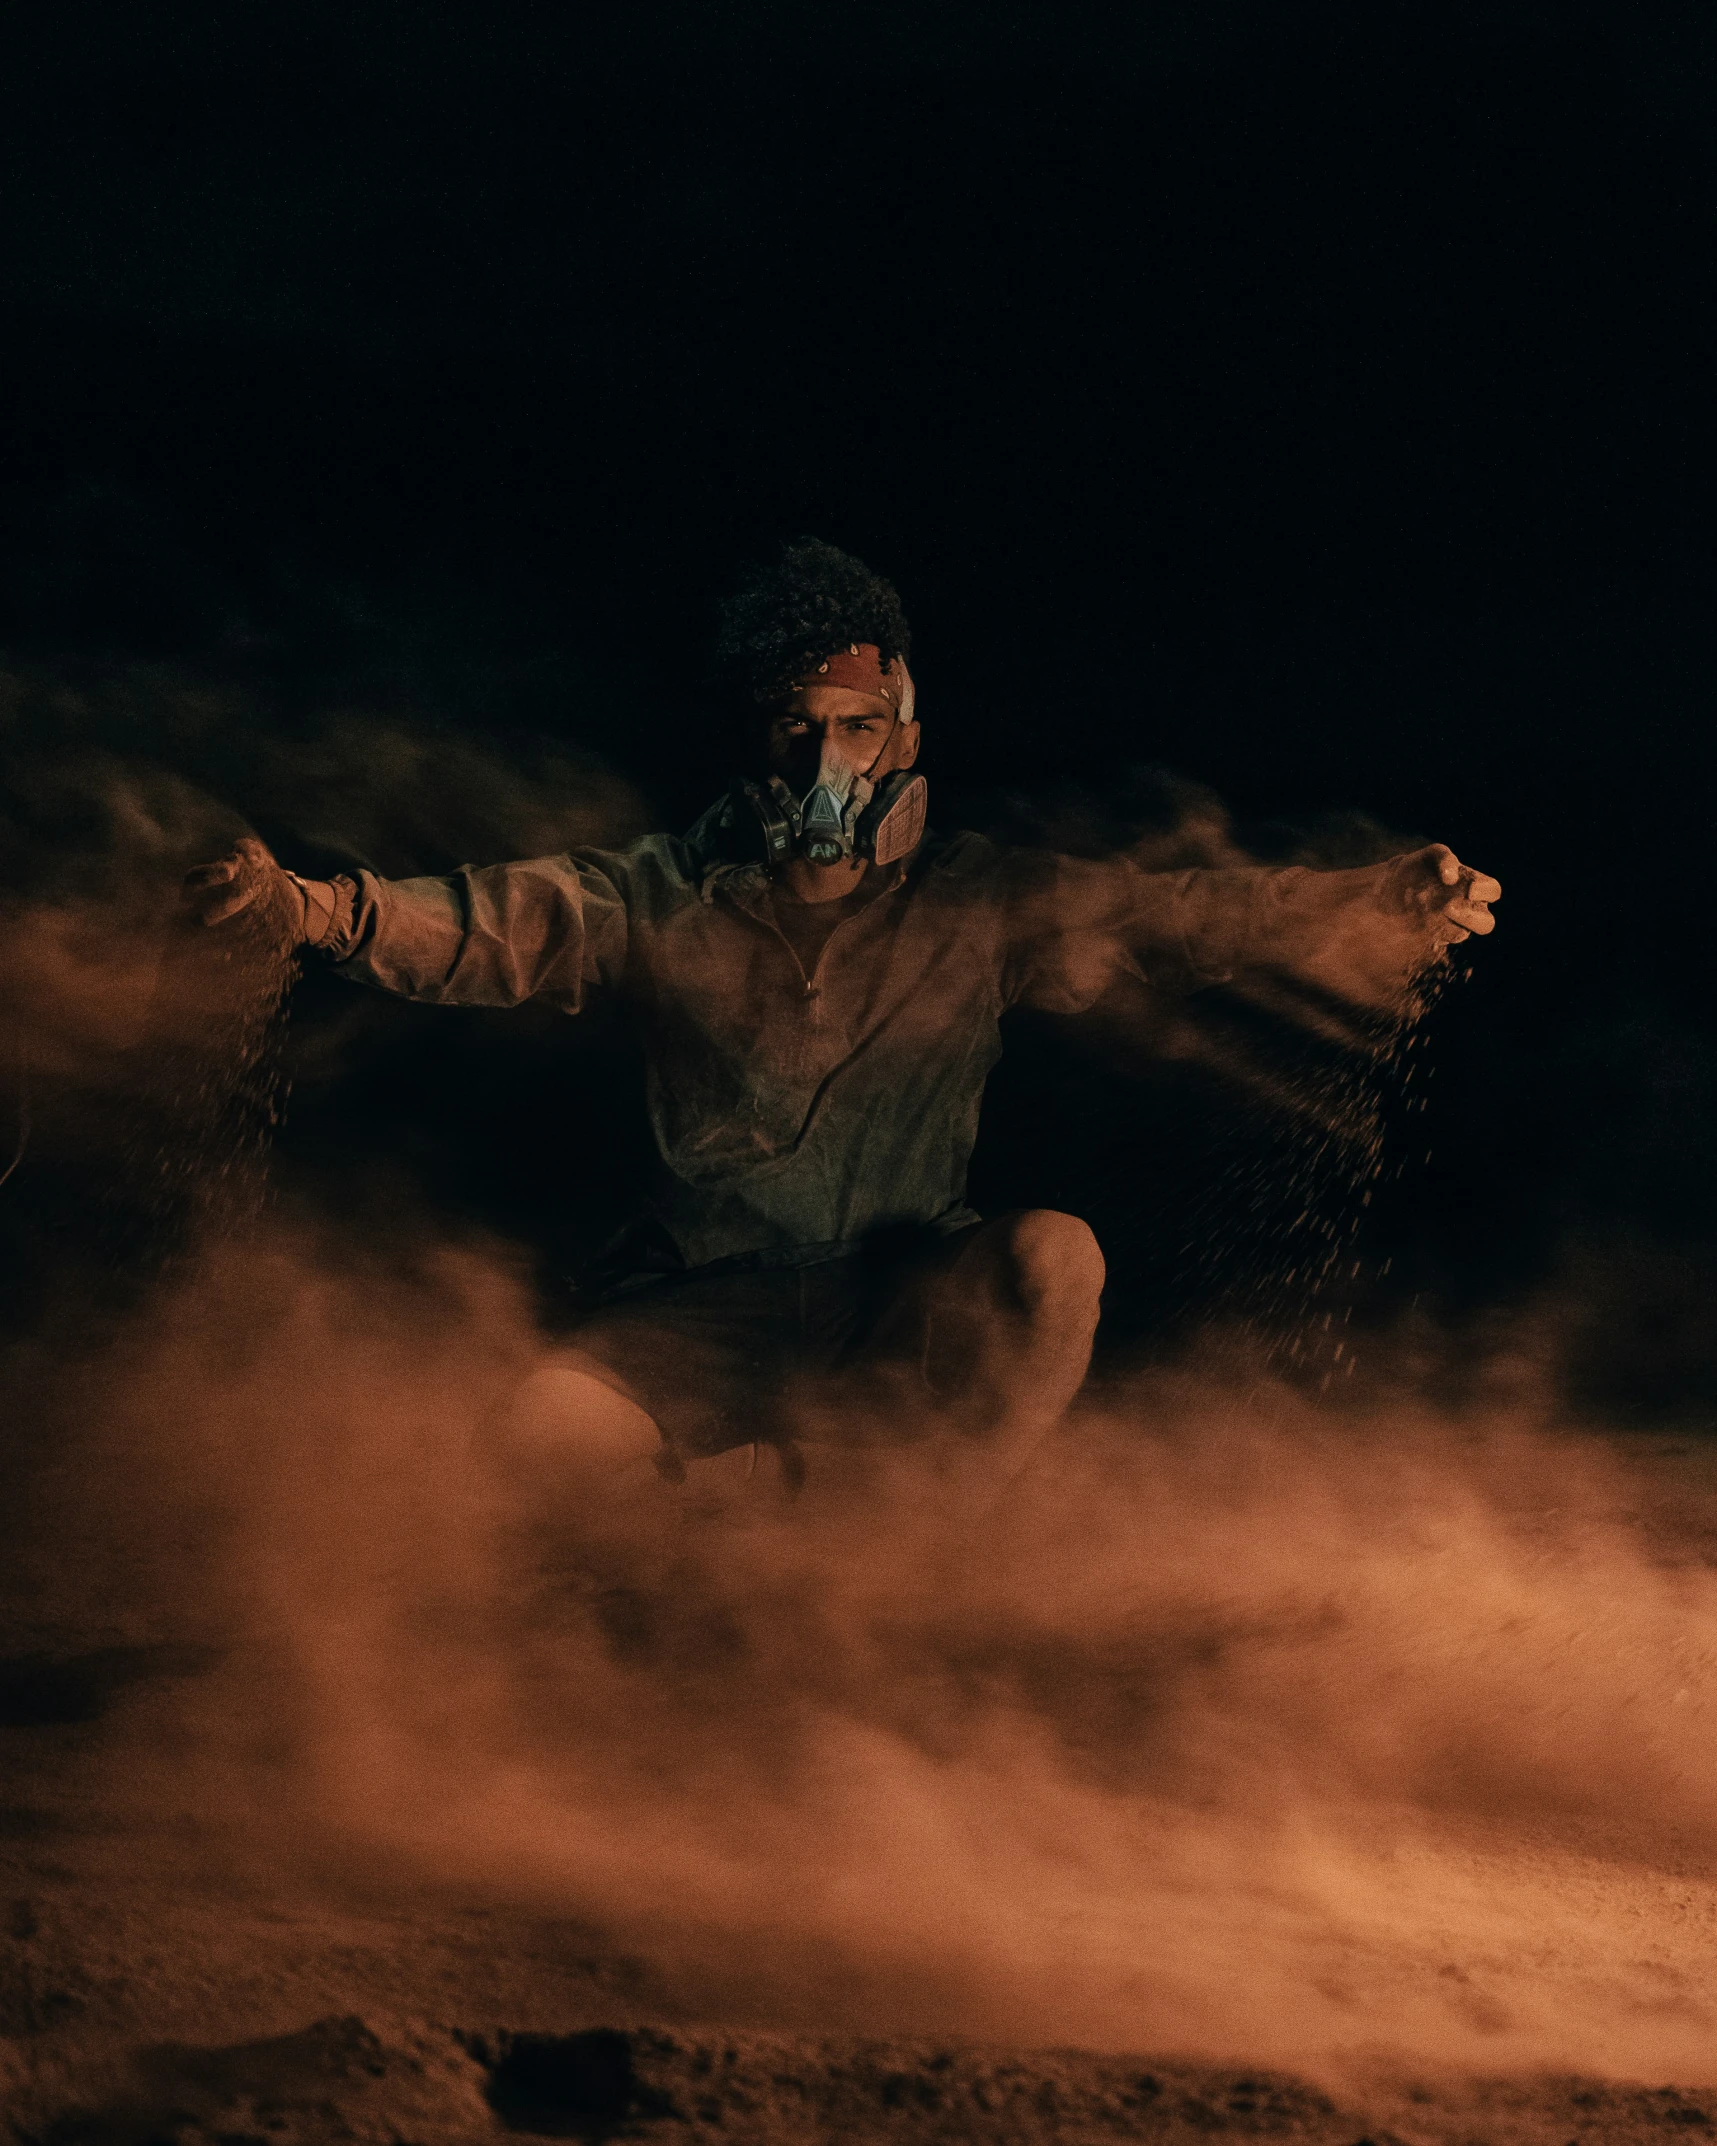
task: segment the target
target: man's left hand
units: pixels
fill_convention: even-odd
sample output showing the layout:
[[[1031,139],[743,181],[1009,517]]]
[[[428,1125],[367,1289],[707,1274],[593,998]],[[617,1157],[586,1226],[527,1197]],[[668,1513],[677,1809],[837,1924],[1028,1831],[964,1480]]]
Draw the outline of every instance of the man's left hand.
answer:
[[[1490,905],[1501,897],[1501,885],[1495,878],[1462,864],[1447,844],[1436,843],[1389,860],[1384,898],[1386,906],[1421,920],[1430,944],[1438,949],[1465,941],[1470,935],[1488,935],[1496,926]]]
[[[1444,960],[1450,947],[1495,929],[1490,906],[1502,893],[1498,880],[1461,863],[1448,846],[1438,843],[1367,866],[1327,873],[1303,872],[1280,875],[1292,897],[1285,902],[1272,965],[1353,1006],[1391,1013],[1402,1012],[1419,978]]]

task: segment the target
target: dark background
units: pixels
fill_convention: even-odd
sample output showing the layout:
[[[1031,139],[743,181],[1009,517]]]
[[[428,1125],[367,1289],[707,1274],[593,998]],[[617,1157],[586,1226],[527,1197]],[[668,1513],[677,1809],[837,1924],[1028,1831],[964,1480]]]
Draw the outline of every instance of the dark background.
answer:
[[[680,5],[451,8],[271,3],[41,8],[7,32],[0,638],[31,677],[199,681],[248,713],[186,728],[129,701],[108,742],[191,775],[294,852],[251,734],[310,738],[327,708],[359,708],[529,764],[559,740],[634,782],[654,824],[685,824],[727,773],[727,743],[700,684],[711,606],[743,559],[810,529],[883,567],[907,595],[939,813],[1072,783],[1114,803],[1154,764],[1218,791],[1264,855],[1332,812],[1447,841],[1507,882],[1503,930],[1434,1021],[1435,1108],[1392,1124],[1394,1178],[1370,1219],[1368,1317],[1430,1311],[1465,1333],[1549,1301],[1569,1376],[1606,1408],[1700,1410],[1716,1392],[1709,898],[1712,806],[1711,414],[1717,16],[1701,0],[1493,5]],[[367,1001],[360,1018],[314,978],[299,995],[300,1087],[280,1166],[330,1199],[381,1176],[561,1256],[617,1202],[637,1130],[623,1041],[599,1021],[576,1043],[533,1015],[452,1017]],[[1191,1075],[1151,1077],[1094,1037],[1023,1033],[991,1104],[977,1176],[986,1198],[1049,1197],[1092,1215],[1115,1261],[1110,1331],[1136,1339],[1163,1322],[1186,1235],[1245,1142]],[[422,832],[382,868],[452,865]]]

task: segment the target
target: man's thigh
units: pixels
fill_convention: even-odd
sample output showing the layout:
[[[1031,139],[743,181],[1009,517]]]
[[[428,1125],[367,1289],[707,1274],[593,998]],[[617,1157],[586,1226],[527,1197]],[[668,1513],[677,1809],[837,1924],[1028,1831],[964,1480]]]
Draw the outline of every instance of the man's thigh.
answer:
[[[786,1445],[799,1441],[894,1445],[928,1436],[936,1397],[929,1372],[933,1338],[944,1356],[953,1333],[981,1311],[983,1281],[970,1270],[981,1251],[985,1225],[976,1225],[889,1259],[856,1257],[789,1269],[664,1284],[595,1314],[569,1337],[591,1367],[654,1418],[668,1444],[688,1458],[708,1456],[753,1440]]]
[[[783,1398],[802,1359],[800,1277],[794,1269],[666,1282],[593,1314],[568,1337],[590,1367],[652,1416],[668,1445],[688,1457],[705,1457],[754,1440],[777,1441],[787,1432],[782,1419]]]
[[[934,1335],[944,1332],[962,1294],[961,1259],[982,1225],[921,1242],[906,1253],[882,1260],[855,1260],[819,1278],[822,1295],[813,1292],[808,1304],[808,1337],[793,1386],[793,1414],[797,1435],[812,1441],[872,1446],[914,1443],[934,1433],[935,1396],[928,1373]]]

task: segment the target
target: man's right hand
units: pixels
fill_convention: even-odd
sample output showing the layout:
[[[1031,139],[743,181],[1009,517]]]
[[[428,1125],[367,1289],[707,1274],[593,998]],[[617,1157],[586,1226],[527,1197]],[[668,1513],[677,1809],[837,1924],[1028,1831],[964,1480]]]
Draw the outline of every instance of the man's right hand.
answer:
[[[243,837],[225,857],[187,872],[183,882],[183,898],[193,914],[204,926],[217,926],[250,909],[278,924],[294,949],[319,939],[326,930],[334,905],[334,890],[322,882],[306,882],[282,868],[263,842],[253,837]]]

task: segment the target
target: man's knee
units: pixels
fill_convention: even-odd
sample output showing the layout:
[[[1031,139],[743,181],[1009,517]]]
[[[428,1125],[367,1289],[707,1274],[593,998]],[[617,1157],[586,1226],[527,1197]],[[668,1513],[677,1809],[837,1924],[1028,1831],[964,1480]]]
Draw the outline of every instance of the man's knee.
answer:
[[[1094,1320],[1106,1273],[1102,1252],[1091,1229],[1077,1217],[1052,1210],[1032,1209],[997,1218],[997,1248],[1005,1264],[1012,1291],[1029,1314],[1086,1314]]]
[[[505,1413],[505,1430],[516,1449],[556,1453],[601,1466],[654,1455],[662,1445],[657,1425],[637,1400],[623,1391],[611,1372],[580,1349],[562,1349],[542,1363],[513,1395]]]

